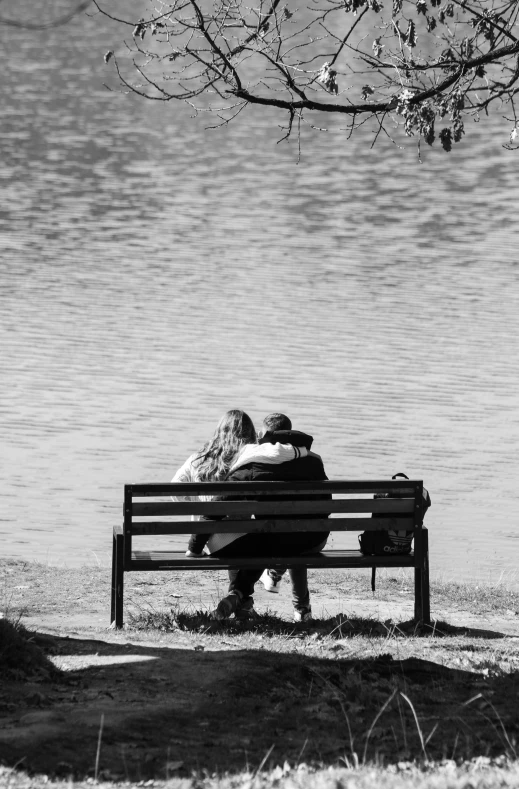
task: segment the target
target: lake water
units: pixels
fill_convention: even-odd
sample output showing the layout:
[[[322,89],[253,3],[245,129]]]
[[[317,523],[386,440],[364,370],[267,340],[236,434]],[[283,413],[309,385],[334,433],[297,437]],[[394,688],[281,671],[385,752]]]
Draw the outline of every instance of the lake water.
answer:
[[[330,478],[389,477],[398,470],[424,480],[434,503],[428,514],[433,572],[444,577],[518,582],[519,516],[518,462],[519,254],[517,155],[502,149],[510,130],[493,119],[471,125],[466,140],[449,154],[427,149],[420,165],[412,142],[398,137],[403,150],[383,139],[370,151],[369,132],[349,141],[344,134],[303,131],[301,163],[297,164],[297,145],[276,144],[284,118],[265,111],[248,113],[224,129],[210,131],[183,106],[150,102],[107,91],[102,82],[116,84],[102,54],[117,43],[121,32],[99,17],[83,15],[64,28],[39,33],[0,27],[2,113],[0,143],[0,313],[2,384],[0,391],[1,446],[0,533],[3,554],[69,565],[110,561],[112,526],[120,522],[124,482],[169,480],[179,464],[208,438],[223,411],[243,407],[258,424],[270,410],[287,411],[296,427],[312,433]]]

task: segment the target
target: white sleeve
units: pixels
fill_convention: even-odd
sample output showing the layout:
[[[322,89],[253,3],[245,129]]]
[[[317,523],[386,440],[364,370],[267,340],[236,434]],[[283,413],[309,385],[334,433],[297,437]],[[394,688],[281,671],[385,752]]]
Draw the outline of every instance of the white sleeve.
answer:
[[[260,445],[261,447],[266,449],[266,453],[261,462],[279,464],[302,457],[306,457],[308,454],[306,447],[296,447],[290,444],[286,444],[276,443],[275,445],[269,444]]]
[[[196,454],[192,454],[177,471],[171,481],[172,482],[193,482],[197,481],[195,478],[195,469],[193,463]],[[185,495],[187,496],[171,496],[171,500],[176,501],[189,501],[195,499],[195,500],[199,497],[193,497]]]
[[[303,457],[308,456],[308,450],[304,447],[295,447],[290,444],[284,444],[278,443],[274,444],[266,443],[258,445],[246,445],[239,454],[235,460],[230,470],[230,473],[237,468],[252,462],[271,464],[279,464]]]

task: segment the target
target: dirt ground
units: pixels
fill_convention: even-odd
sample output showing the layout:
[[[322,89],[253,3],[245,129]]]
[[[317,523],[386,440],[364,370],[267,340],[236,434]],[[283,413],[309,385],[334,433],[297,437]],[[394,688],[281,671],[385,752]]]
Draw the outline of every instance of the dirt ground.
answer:
[[[257,769],[266,757],[269,763],[335,765],[356,755],[396,762],[425,755],[429,758],[469,758],[514,752],[519,735],[518,615],[514,612],[498,617],[480,617],[455,610],[432,611],[441,623],[433,637],[411,637],[411,631],[394,627],[412,618],[412,593],[408,591],[372,598],[366,574],[364,595],[347,584],[328,586],[321,576],[311,577],[313,611],[322,622],[299,629],[292,624],[289,584],[277,595],[269,595],[258,585],[257,610],[277,614],[271,627],[212,625],[204,614],[225,592],[225,577],[216,573],[151,573],[127,575],[125,604],[127,612],[182,610],[183,616],[173,631],[127,629],[119,632],[109,629],[109,568],[66,569],[6,560],[0,564],[0,601],[10,619],[23,612],[22,621],[48,658],[48,666],[0,683],[0,762],[45,774],[136,781]]]

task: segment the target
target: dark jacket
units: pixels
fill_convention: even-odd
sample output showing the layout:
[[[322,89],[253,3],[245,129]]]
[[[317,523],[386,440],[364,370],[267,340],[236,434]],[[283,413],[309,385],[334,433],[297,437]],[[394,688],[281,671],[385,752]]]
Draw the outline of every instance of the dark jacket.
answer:
[[[322,460],[319,455],[313,454],[280,464],[253,463],[240,467],[228,477],[229,481],[249,481],[253,482],[274,481],[319,481],[328,479],[325,472]],[[266,433],[259,443],[274,443],[291,444],[296,447],[305,447],[310,451],[313,441],[313,437],[300,431],[289,430]],[[299,500],[331,498],[329,495],[317,496],[308,495],[297,497]],[[261,500],[286,500],[293,497],[287,496],[264,496]],[[300,517],[313,517],[312,514]],[[281,518],[291,516],[276,516]]]
[[[269,481],[319,481],[328,479],[320,455],[311,454],[281,464],[251,463],[240,467],[228,476],[228,481],[258,482]],[[260,443],[276,443],[291,444],[296,447],[305,447],[310,450],[314,437],[299,431],[290,430],[268,433],[261,439]],[[195,553],[201,553],[210,535],[206,534],[191,535],[188,548]],[[330,493],[321,495],[303,495],[297,498],[301,500],[331,499]],[[246,499],[253,500],[257,497],[240,497],[234,495],[225,497],[219,497],[215,500],[233,500]],[[285,500],[293,498],[289,496],[264,496],[261,500]],[[291,518],[289,515],[271,515],[267,517]],[[323,540],[328,537],[329,532],[322,532]],[[311,518],[316,516],[310,515],[300,515],[301,518]],[[203,518],[207,520],[218,520],[215,518]]]

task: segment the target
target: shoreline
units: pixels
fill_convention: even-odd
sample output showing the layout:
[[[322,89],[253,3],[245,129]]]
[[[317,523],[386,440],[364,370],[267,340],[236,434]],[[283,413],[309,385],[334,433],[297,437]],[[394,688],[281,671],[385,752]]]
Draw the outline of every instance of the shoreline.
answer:
[[[47,628],[52,632],[65,629],[103,631],[109,627],[110,588],[111,580],[110,568],[101,566],[61,567],[15,559],[1,559],[0,564],[0,612],[12,611],[31,628]],[[369,569],[351,571],[343,570],[309,571],[309,585],[314,616],[324,618],[340,614],[355,617],[361,614],[383,621],[389,619],[404,621],[413,618],[413,571],[377,571],[376,593],[371,593]],[[502,583],[490,584],[445,581],[432,577],[431,582],[431,617],[454,626],[496,630],[512,636],[519,636],[519,593]],[[180,605],[187,610],[210,611],[227,591],[227,575],[223,571],[125,573],[125,623],[129,614],[148,606],[153,610]],[[260,583],[256,584],[255,605],[259,613],[271,612],[291,621],[290,583],[284,578],[279,595],[267,594]]]
[[[451,584],[459,583],[463,585],[469,585],[478,584],[485,587],[489,586],[502,585],[519,594],[519,571],[514,567],[492,568],[475,566],[468,569],[460,575],[460,568],[453,565],[452,569],[437,568],[433,555],[430,572],[431,582]],[[79,571],[86,568],[98,568],[110,570],[111,566],[111,550],[105,549],[97,551],[92,549],[87,551],[83,557],[74,560],[70,551],[61,556],[54,554],[48,549],[43,559],[36,551],[32,551],[29,555],[19,554],[4,555],[0,561],[9,563],[24,562],[39,564],[53,568]]]

